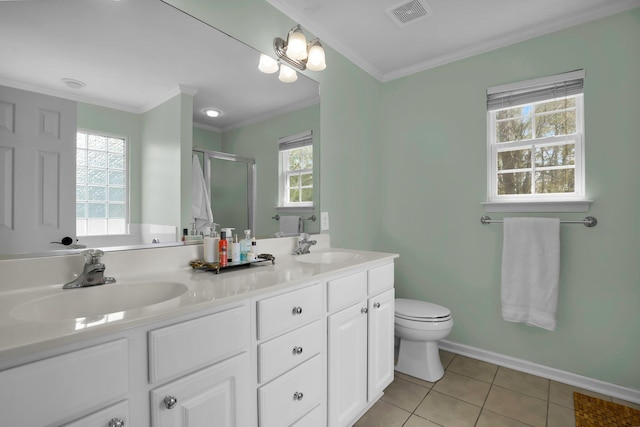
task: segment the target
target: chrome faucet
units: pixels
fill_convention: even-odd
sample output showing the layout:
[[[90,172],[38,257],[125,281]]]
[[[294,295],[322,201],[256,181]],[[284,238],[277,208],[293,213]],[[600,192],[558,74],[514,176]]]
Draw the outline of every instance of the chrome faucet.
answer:
[[[298,242],[298,246],[294,254],[295,255],[306,254],[310,253],[310,247],[316,244],[318,242],[315,240],[309,240],[310,236],[310,235],[306,233],[301,233],[300,235],[300,239]]]
[[[85,258],[85,262],[82,273],[77,277],[63,286],[63,289],[70,289],[112,283],[116,281],[114,277],[104,277],[105,265],[101,262],[101,258],[104,254],[103,250],[91,249],[81,253]]]

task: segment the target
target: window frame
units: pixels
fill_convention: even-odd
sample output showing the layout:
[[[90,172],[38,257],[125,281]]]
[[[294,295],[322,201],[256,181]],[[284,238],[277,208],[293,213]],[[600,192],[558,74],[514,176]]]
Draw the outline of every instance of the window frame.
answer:
[[[587,211],[590,205],[590,201],[585,200],[585,153],[584,130],[584,94],[582,87],[584,72],[580,70],[559,75],[491,88],[487,92],[487,202],[483,204],[486,211],[508,212],[539,211]],[[570,193],[535,193],[535,173],[541,169],[535,165],[535,148],[547,146],[574,144],[574,191]],[[576,132],[572,134],[539,138],[535,139],[535,105],[565,98],[576,98]],[[532,194],[498,194],[498,184],[500,171],[498,171],[498,152],[512,151],[519,148],[532,149],[531,165],[521,171],[532,173]],[[532,138],[524,140],[497,143],[497,112],[528,105],[532,106]],[[530,88],[535,88],[546,85],[552,87],[565,78],[578,78],[580,82],[579,90],[563,95],[561,90],[550,89],[547,96],[541,95],[523,102],[506,105],[502,108],[496,108],[495,102],[490,106],[490,97],[511,92],[519,96]],[[555,167],[543,167],[544,170],[567,169],[566,165]]]
[[[130,198],[130,149],[129,138],[123,135],[86,128],[78,128],[76,131],[76,150],[78,150],[77,143],[77,134],[82,133],[87,134],[87,143],[90,134],[106,138],[120,139],[124,141],[124,186],[124,224],[125,232],[114,234],[88,234],[88,219],[89,221],[88,211],[86,212],[87,216],[84,220],[86,221],[87,225],[86,229],[87,233],[80,234],[77,224],[79,220],[76,215],[76,236],[86,238],[103,237],[126,236],[131,235],[130,222],[130,211],[131,207]],[[108,181],[104,188],[107,188],[107,196],[105,201],[107,213],[109,208],[108,191],[109,185]],[[77,172],[78,168],[77,159],[76,157],[75,167]],[[108,215],[107,218],[107,232],[108,230]],[[107,166],[107,172],[111,169]],[[87,181],[85,187],[89,186]],[[76,189],[78,184],[76,180]],[[87,147],[85,150],[89,150]],[[88,203],[90,201],[86,199]]]
[[[291,136],[279,138],[278,143],[278,150],[279,194],[278,199],[279,203],[279,207],[292,208],[308,208],[314,206],[314,185],[308,186],[302,186],[302,175],[311,174],[313,183],[314,175],[314,169],[313,164],[315,160],[313,142],[313,131],[306,131]],[[289,170],[287,166],[289,164],[288,159],[289,153],[294,149],[309,147],[312,157],[312,164],[311,168],[296,170]],[[299,177],[300,184],[297,188],[301,190],[306,188],[310,188],[312,192],[312,201],[294,202],[289,200],[289,189],[294,187],[289,187],[289,178],[296,175]]]

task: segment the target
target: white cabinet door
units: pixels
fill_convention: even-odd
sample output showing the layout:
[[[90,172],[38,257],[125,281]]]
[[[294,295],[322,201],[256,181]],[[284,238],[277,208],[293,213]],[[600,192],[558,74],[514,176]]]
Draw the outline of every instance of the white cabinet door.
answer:
[[[328,348],[329,426],[334,427],[345,426],[357,416],[366,403],[367,363],[367,310],[366,303],[362,302],[347,308],[328,317]]]
[[[250,364],[248,352],[242,354],[155,389],[151,393],[153,427],[241,427],[252,426],[256,424],[255,410],[256,406],[255,394],[250,390]]]
[[[388,385],[393,381],[394,373],[394,289],[392,289],[369,299],[368,306],[368,402],[376,398],[384,389]]]

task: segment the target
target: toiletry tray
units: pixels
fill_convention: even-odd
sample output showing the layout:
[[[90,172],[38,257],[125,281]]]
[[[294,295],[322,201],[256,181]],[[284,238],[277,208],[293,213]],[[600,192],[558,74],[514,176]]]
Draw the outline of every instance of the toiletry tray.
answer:
[[[246,267],[250,266],[254,264],[262,263],[270,260],[273,266],[275,263],[275,257],[270,254],[260,254],[255,260],[251,261],[228,262],[225,266],[220,265],[220,263],[216,262],[212,263],[208,263],[203,260],[196,260],[190,262],[190,266],[194,269],[209,271],[213,271],[217,274],[221,271],[228,270],[239,267]]]

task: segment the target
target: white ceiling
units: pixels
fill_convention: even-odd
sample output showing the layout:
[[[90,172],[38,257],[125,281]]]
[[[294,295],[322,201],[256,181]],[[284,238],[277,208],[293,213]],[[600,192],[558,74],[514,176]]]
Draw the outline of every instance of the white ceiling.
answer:
[[[0,84],[139,113],[146,111],[178,93],[179,85],[186,92],[194,91],[194,121],[217,130],[226,130],[319,102],[318,83],[301,75],[295,83],[286,84],[279,81],[276,74],[267,75],[258,71],[259,52],[158,0],[41,0],[37,1],[0,1]],[[79,90],[69,89],[61,81],[62,77],[85,81],[86,87]],[[224,113],[217,119],[208,118],[201,111],[208,107],[219,109]]]
[[[271,4],[377,79],[384,82],[471,56],[640,6],[640,0],[418,0],[427,12],[432,12],[401,27],[394,22],[386,12],[389,8],[412,1],[383,0],[266,0]]]

